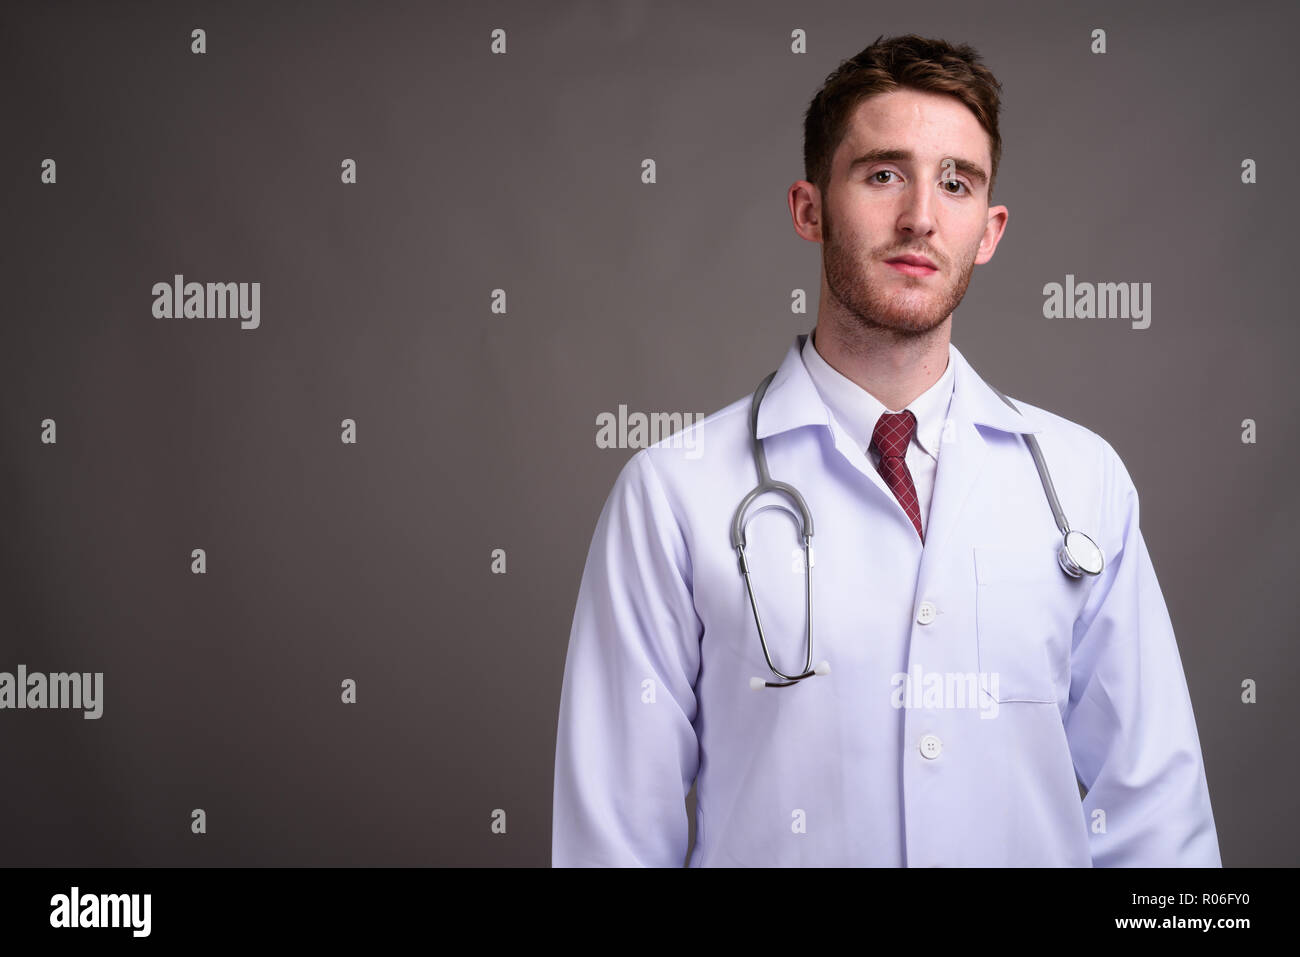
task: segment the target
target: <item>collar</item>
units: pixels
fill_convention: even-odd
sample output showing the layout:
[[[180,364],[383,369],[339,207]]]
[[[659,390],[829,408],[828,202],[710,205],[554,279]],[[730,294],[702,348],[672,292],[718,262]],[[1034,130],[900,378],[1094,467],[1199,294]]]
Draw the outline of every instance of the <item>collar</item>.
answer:
[[[810,334],[799,352],[818,391],[833,416],[864,452],[870,448],[876,424],[883,413],[890,411],[876,397],[830,366],[817,350]],[[906,406],[916,417],[917,424],[914,439],[923,451],[937,462],[939,443],[953,390],[955,372],[950,350],[943,372],[935,382]]]
[[[760,405],[756,432],[759,439],[805,425],[831,425],[831,415],[801,356],[809,334],[801,333],[795,337],[779,367]],[[1012,410],[978,375],[954,344],[949,342],[949,370],[952,374],[952,393],[949,418],[1012,433],[1036,433],[1041,431],[1041,426],[1032,412]]]

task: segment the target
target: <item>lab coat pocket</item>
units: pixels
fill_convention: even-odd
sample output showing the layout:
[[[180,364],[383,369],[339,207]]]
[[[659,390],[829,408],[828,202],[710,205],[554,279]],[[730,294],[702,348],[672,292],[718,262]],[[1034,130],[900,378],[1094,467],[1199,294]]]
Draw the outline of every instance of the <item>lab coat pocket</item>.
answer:
[[[976,624],[981,685],[999,702],[1057,702],[1057,683],[1067,675],[1070,646],[1070,618],[1062,592],[1064,577],[1052,551],[1022,548],[978,548],[974,548],[976,572]]]

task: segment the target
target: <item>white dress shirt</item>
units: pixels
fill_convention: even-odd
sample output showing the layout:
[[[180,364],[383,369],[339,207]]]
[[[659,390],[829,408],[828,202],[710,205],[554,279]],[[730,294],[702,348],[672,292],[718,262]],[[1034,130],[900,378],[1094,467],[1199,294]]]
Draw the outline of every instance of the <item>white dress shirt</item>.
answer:
[[[838,425],[842,427],[878,471],[880,454],[870,447],[876,424],[884,412],[900,412],[904,410],[887,410],[877,398],[829,365],[815,348],[813,335],[809,334],[800,354],[815,387]],[[929,388],[905,407],[913,412],[917,420],[917,427],[906,453],[905,462],[915,485],[923,533],[927,526],[941,440],[953,390],[953,364],[950,354],[945,370]]]

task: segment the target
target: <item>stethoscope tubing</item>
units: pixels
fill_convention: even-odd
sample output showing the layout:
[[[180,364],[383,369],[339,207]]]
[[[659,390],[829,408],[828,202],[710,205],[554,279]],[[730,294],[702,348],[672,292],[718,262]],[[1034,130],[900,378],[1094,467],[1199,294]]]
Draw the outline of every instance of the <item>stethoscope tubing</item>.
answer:
[[[758,483],[742,500],[733,515],[731,541],[736,552],[768,669],[780,680],[773,682],[751,678],[752,687],[787,687],[813,675],[830,673],[826,661],[813,668],[813,630],[811,572],[813,564],[812,539],[814,528],[811,511],[801,493],[790,483],[773,480],[770,475],[763,442],[757,436],[758,414],[762,400],[775,376],[774,370],[764,378],[753,394],[750,412],[750,437],[753,457],[758,475]],[[766,638],[745,552],[746,512],[756,498],[768,491],[783,495],[793,502],[800,518],[804,553],[807,657],[804,670],[794,676],[783,673],[774,664]],[[1047,466],[1035,435],[1023,433],[1038,473],[1056,524],[1064,538],[1057,560],[1065,573],[1074,578],[1098,575],[1104,566],[1104,556],[1091,538],[1080,531],[1071,530],[1058,498]],[[990,385],[994,392],[1019,415],[1024,415],[1008,397]],[[754,514],[770,508],[779,508],[793,514],[789,509],[772,504],[758,508]],[[1075,558],[1072,541],[1079,545],[1083,561]]]

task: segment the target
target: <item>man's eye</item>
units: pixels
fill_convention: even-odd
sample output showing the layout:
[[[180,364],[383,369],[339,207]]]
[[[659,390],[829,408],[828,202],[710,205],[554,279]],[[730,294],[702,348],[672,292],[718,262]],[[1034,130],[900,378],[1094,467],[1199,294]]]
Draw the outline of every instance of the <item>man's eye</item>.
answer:
[[[944,180],[942,183],[946,190],[953,195],[961,195],[964,193],[969,193],[969,187],[964,183],[958,180]],[[880,170],[870,175],[873,182],[884,185],[885,181],[876,178],[880,177],[895,176],[894,171],[888,170]],[[957,190],[947,189],[948,185],[954,185],[960,187]]]

